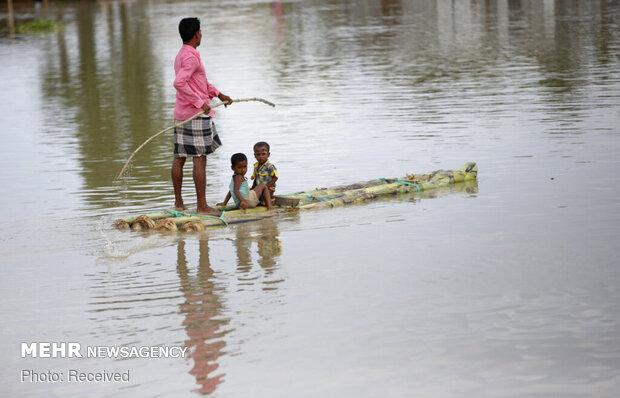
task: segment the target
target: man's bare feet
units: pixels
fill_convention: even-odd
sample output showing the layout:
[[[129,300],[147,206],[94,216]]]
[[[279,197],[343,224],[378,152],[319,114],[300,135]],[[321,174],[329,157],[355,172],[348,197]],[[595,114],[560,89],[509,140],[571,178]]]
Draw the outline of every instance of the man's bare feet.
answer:
[[[175,204],[175,210],[178,211],[183,211],[187,210],[187,208],[182,202],[180,205],[176,203]]]
[[[204,215],[214,216],[218,217],[221,216],[222,212],[216,209],[209,206],[205,206],[207,207],[198,208],[197,210],[197,214]]]

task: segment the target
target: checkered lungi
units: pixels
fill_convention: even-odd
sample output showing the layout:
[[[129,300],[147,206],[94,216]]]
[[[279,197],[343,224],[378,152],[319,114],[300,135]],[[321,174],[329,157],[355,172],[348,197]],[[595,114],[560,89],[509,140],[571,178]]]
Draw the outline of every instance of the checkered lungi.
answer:
[[[174,157],[196,157],[211,154],[223,144],[218,135],[211,117],[199,117],[181,126],[174,129]],[[175,120],[175,124],[181,122],[181,120]]]

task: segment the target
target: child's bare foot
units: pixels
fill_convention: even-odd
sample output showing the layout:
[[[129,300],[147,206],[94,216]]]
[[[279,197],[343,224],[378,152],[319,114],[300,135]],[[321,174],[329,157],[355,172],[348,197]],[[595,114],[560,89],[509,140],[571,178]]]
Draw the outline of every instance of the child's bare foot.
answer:
[[[222,215],[221,211],[220,211],[209,206],[204,206],[206,207],[199,207],[197,210],[197,214],[204,215],[214,216],[218,217]]]
[[[182,211],[187,210],[187,207],[181,202],[180,204],[176,203],[175,204],[175,210],[178,211]]]

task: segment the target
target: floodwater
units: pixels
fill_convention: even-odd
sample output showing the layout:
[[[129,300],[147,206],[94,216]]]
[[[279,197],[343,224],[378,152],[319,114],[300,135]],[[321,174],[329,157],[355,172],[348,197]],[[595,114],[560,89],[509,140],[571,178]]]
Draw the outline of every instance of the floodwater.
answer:
[[[60,2],[34,8],[30,2],[15,4],[16,25],[47,15],[66,24],[63,32],[10,36],[5,2],[0,10],[0,107],[2,214],[0,221],[2,395],[14,397],[169,397],[209,395],[223,397],[616,397],[620,388],[620,177],[620,4],[616,1],[523,0],[351,1],[328,0],[156,2]],[[169,174],[172,134],[159,137],[137,154],[125,180],[114,179],[134,148],[172,122],[174,58],[181,44],[177,31],[178,20],[192,14],[202,19],[204,37],[200,50],[210,81],[233,98],[263,97],[278,104],[241,103],[219,110],[215,120],[224,145],[208,159],[207,199],[212,204],[223,200],[230,175],[229,156],[263,139],[271,143],[271,160],[279,169],[278,192],[285,193],[352,182],[459,167],[471,160],[480,165],[477,190],[455,189],[291,216],[184,236],[119,232],[110,227],[115,218],[168,208],[174,203]],[[185,358],[105,357],[30,358],[21,356],[21,342],[73,342],[85,347],[179,347],[187,349]],[[70,372],[129,374],[128,380],[80,382],[67,380]],[[183,190],[187,204],[196,206],[188,163]],[[44,381],[46,374],[59,374],[62,380]]]

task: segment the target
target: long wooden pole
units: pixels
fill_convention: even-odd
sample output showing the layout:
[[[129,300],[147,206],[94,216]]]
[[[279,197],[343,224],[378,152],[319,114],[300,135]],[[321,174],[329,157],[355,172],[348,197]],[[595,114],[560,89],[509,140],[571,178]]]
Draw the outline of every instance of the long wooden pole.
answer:
[[[133,152],[125,163],[119,174],[116,179],[120,179],[124,174],[129,164],[137,152],[147,144],[155,138],[164,133],[174,128],[179,127],[198,117],[204,113],[204,111],[200,111],[191,117],[185,120],[167,128],[157,133],[149,138],[142,144]],[[249,98],[245,99],[233,99],[233,103],[238,102],[246,102],[255,101],[262,102],[270,106],[275,107],[275,104],[271,102],[261,98]],[[210,107],[212,109],[225,104],[226,103],[221,102]]]

